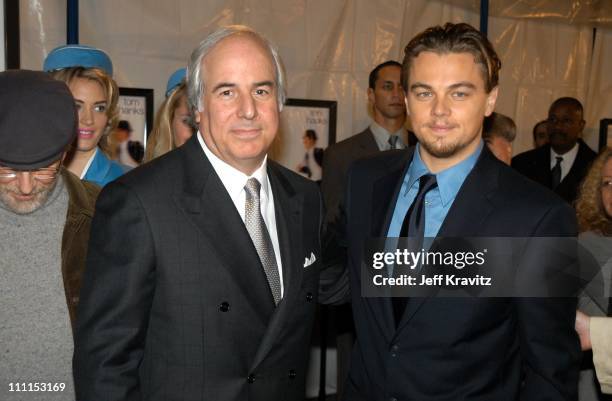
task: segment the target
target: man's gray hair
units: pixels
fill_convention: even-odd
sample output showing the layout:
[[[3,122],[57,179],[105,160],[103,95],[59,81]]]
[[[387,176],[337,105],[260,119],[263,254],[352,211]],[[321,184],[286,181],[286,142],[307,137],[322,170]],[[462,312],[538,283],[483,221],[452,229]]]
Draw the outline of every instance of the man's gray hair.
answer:
[[[267,48],[274,63],[275,71],[275,81],[277,93],[277,101],[279,110],[282,110],[286,97],[284,68],[277,50],[267,39],[249,27],[242,25],[230,25],[218,29],[209,35],[195,48],[190,57],[187,69],[187,86],[189,106],[192,111],[203,111],[202,100],[205,84],[202,79],[202,60],[220,41],[230,36],[238,34],[245,34],[253,37]]]

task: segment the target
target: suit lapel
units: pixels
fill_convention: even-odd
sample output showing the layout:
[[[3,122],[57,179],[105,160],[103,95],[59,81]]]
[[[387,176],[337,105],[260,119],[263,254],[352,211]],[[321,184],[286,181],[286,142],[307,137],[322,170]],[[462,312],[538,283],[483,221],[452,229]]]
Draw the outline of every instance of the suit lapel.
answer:
[[[411,162],[413,153],[409,151],[402,150],[402,156],[399,160],[391,161],[387,166],[387,170],[374,183],[372,187],[372,204],[370,209],[372,210],[371,223],[371,237],[376,238],[386,238],[397,200],[402,186],[403,178]],[[368,306],[375,312],[372,315],[378,320],[378,324],[382,327],[385,334],[389,334],[395,332],[395,323],[392,308],[391,299],[387,297],[369,298]]]
[[[185,173],[182,189],[175,197],[177,205],[184,211],[188,218],[198,229],[207,245],[200,249],[213,249],[222,267],[226,268],[240,289],[241,295],[247,298],[262,321],[267,322],[274,309],[274,303],[264,272],[253,244],[241,218],[225,188],[195,139],[185,145]],[[203,255],[204,260],[210,259],[209,255]]]
[[[363,131],[362,135],[362,139],[360,143],[361,148],[364,150],[364,154],[371,154],[379,152],[379,148],[374,136],[369,127]]]
[[[483,233],[481,227],[493,209],[493,205],[491,201],[494,192],[498,185],[497,180],[499,169],[498,163],[485,145],[477,162],[463,183],[449,211],[440,228],[437,237],[475,237]],[[424,297],[411,299],[398,326],[398,333],[408,323],[428,298]],[[431,247],[435,248],[435,242]]]
[[[577,152],[576,157],[570,169],[559,185],[561,187],[567,187],[566,191],[577,186],[583,178],[582,175],[589,165],[591,161],[588,157],[587,151],[588,150],[584,148],[588,146],[580,140],[578,143],[579,147]]]
[[[497,189],[498,183],[499,166],[498,162],[485,145],[476,164],[463,183],[438,233],[438,237],[467,236],[475,236],[482,232],[480,228],[491,212],[493,207],[491,201],[492,193]]]
[[[551,154],[550,145],[545,145],[535,150],[536,153],[531,166],[533,170],[528,176],[537,182],[548,188],[552,188],[552,181]]]
[[[274,311],[254,359],[251,368],[255,369],[268,354],[274,345],[284,325],[289,318],[298,295],[303,273],[303,258],[307,249],[303,249],[303,233],[305,217],[303,207],[303,194],[296,193],[291,185],[282,174],[278,171],[279,167],[273,162],[268,160],[268,175],[273,193],[277,228],[282,264],[284,291],[283,298]],[[308,216],[309,219],[317,216]]]

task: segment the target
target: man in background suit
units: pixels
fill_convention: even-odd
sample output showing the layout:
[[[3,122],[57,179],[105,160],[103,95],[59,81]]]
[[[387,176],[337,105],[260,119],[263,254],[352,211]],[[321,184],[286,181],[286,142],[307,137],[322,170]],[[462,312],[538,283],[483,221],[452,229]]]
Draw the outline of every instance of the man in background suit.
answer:
[[[222,27],[204,39],[192,53],[188,68],[188,98],[200,130],[185,145],[137,169],[106,187],[97,204],[77,324],[74,367],[77,400],[219,400],[302,401],[304,394],[306,361],[319,279],[321,202],[316,184],[267,159],[265,154],[277,133],[280,113],[285,97],[281,60],[273,46],[256,32],[244,26]]]
[[[409,237],[413,240],[434,238],[573,236],[577,233],[573,210],[550,192],[526,179],[494,157],[481,138],[483,118],[493,113],[498,93],[498,73],[501,63],[487,38],[468,24],[448,24],[427,29],[406,45],[402,76],[407,111],[419,143],[415,148],[383,154],[357,161],[349,171],[347,195],[338,232],[343,234],[338,242],[348,247],[348,269],[350,292],[357,336],[344,400],[575,400],[580,356],[578,339],[574,329],[576,298],[416,298],[367,297],[362,291],[367,276],[362,276],[362,265],[372,267],[371,261],[364,259],[365,247],[371,237]],[[548,275],[556,267],[543,254],[532,274]],[[337,285],[337,302],[348,296],[346,285]]]
[[[370,72],[369,77],[367,94],[372,113],[373,120],[369,127],[357,134],[327,148],[324,155],[321,189],[326,208],[325,222],[330,222],[338,219],[339,205],[345,193],[346,176],[350,166],[355,160],[372,155],[385,150],[406,148],[407,136],[405,126],[406,118],[401,85],[401,64],[395,61],[389,60],[378,65]],[[354,341],[354,331],[352,314],[349,305],[342,305],[333,308],[331,322],[337,333],[338,379],[338,396],[342,395],[343,385],[347,378],[351,352]]]
[[[373,120],[369,127],[357,134],[335,144],[326,149],[323,161],[323,175],[321,188],[326,208],[326,221],[336,219],[339,204],[344,194],[346,175],[351,163],[358,159],[372,155],[381,151],[393,149],[402,149],[406,147],[407,136],[405,127],[406,117],[400,80],[401,72],[401,64],[393,60],[389,60],[378,65],[370,72],[367,91],[368,101],[371,106]]]
[[[512,159],[512,167],[527,177],[551,189],[571,205],[576,200],[578,188],[596,154],[580,139],[585,125],[583,117],[583,106],[577,99],[569,97],[563,97],[554,101],[549,109],[547,127],[550,143],[535,149],[519,154]]]

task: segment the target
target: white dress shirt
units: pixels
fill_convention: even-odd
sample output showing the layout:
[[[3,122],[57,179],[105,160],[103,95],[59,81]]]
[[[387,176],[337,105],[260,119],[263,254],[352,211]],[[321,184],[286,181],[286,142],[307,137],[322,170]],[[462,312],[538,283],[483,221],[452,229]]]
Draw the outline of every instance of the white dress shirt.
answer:
[[[576,143],[573,148],[564,154],[561,155],[556,153],[551,146],[550,153],[550,169],[552,170],[556,164],[557,161],[556,157],[562,157],[563,159],[560,164],[561,168],[561,175],[560,182],[564,179],[569,172],[576,158],[578,151],[579,145],[580,144]]]
[[[227,191],[243,221],[245,220],[245,213],[246,193],[244,188],[248,179],[252,177],[256,178],[261,185],[260,194],[260,210],[269,233],[272,242],[279,273],[281,288],[281,298],[284,294],[283,275],[275,213],[273,193],[269,181],[267,173],[267,155],[264,159],[260,167],[250,176],[248,176],[219,158],[208,148],[198,130],[197,138],[204,152]]]
[[[82,180],[83,180],[89,169],[98,151],[100,151],[96,145],[96,148],[86,164],[79,178]]]
[[[389,150],[390,148],[389,139],[392,134],[398,137],[396,144],[395,149],[402,149],[406,148],[404,140],[404,136],[406,135],[406,131],[404,127],[393,133],[389,132],[383,127],[374,121],[373,120],[369,127],[374,137],[378,147],[380,151]]]

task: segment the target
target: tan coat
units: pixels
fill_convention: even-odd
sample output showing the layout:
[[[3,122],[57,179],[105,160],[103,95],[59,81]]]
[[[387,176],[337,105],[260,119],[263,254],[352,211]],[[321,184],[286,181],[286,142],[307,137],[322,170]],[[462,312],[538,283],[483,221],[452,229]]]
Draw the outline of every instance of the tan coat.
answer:
[[[612,318],[600,317],[592,317],[590,326],[591,340],[593,352],[593,360],[597,376],[603,393],[612,394]]]

